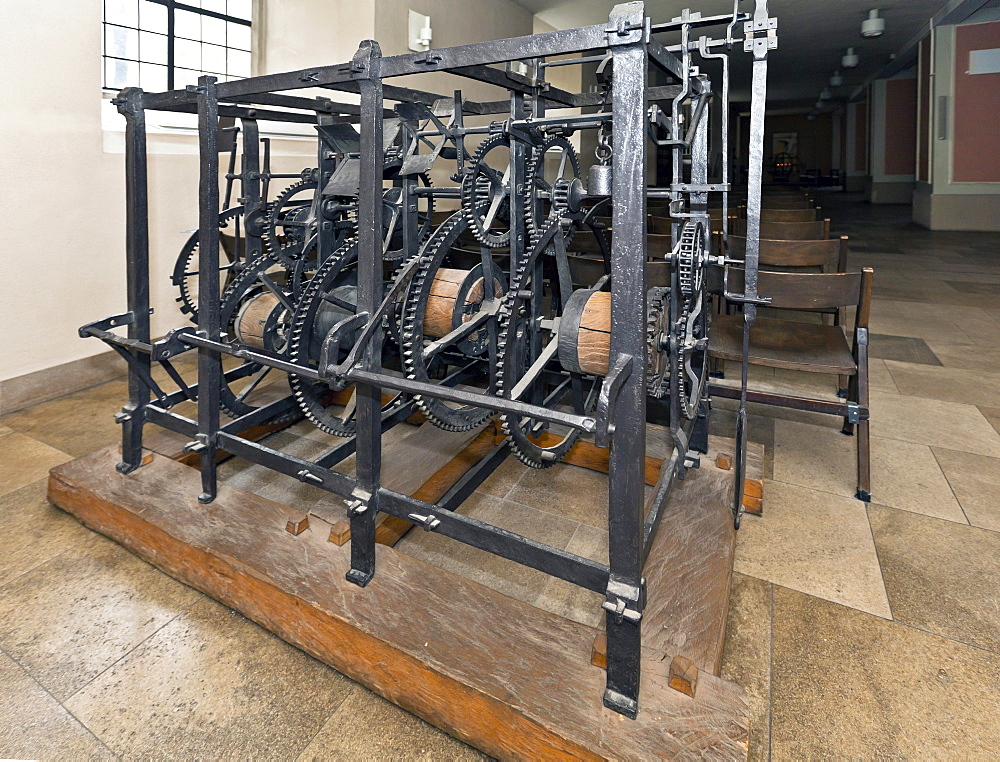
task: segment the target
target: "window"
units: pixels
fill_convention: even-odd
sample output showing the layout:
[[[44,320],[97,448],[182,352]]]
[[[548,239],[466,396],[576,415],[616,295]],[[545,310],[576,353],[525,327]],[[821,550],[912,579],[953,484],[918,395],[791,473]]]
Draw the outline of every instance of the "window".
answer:
[[[250,77],[252,0],[104,0],[103,35],[103,87],[115,91],[126,86],[138,86],[150,92],[178,89],[195,84],[201,74],[211,74],[223,81]]]

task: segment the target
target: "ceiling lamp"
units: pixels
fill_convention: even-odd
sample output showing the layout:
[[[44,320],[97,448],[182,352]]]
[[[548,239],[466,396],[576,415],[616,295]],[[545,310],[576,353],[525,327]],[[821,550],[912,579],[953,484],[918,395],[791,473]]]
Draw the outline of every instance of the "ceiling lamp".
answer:
[[[822,100],[818,100],[814,105],[814,109],[818,110],[822,109],[824,106],[824,104]]]
[[[872,38],[881,36],[885,29],[885,20],[879,17],[879,12],[876,8],[869,11],[869,17],[862,22],[861,31],[861,36],[865,38]]]
[[[829,100],[833,96],[829,88],[824,88],[819,97],[821,101]]]
[[[830,78],[829,83],[831,87],[840,87],[843,83],[843,79],[838,69]]]
[[[856,48],[852,47],[847,49],[846,54],[842,57],[841,64],[842,68],[848,69],[857,67],[859,62],[858,56],[856,52]]]

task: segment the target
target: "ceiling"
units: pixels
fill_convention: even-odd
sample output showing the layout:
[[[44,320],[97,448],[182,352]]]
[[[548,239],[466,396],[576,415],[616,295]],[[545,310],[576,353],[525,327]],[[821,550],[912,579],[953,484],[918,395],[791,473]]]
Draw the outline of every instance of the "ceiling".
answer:
[[[768,102],[812,104],[829,81],[847,47],[856,47],[861,61],[856,68],[842,71],[844,84],[832,92],[836,99],[847,98],[855,88],[877,73],[891,61],[890,57],[923,29],[931,17],[948,4],[947,0],[768,0],[769,14],[778,19],[778,49],[769,55]],[[538,15],[540,19],[559,29],[595,24],[605,21],[613,4],[612,0],[514,0],[520,5]],[[732,12],[732,0],[646,0],[647,13],[655,23],[676,17],[685,8],[711,15]],[[734,54],[731,98],[736,101],[749,99],[750,55]],[[863,39],[860,34],[861,23],[873,7],[879,9],[885,21],[885,33],[877,38]],[[752,13],[754,2],[743,0],[741,10]],[[705,32],[713,37],[722,33],[722,27]],[[671,41],[667,34],[660,38],[666,45]]]

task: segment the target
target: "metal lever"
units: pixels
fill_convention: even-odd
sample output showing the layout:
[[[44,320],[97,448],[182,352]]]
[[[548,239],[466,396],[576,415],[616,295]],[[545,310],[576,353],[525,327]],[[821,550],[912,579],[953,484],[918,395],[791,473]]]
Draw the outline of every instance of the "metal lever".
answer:
[[[610,437],[614,434],[614,424],[611,422],[619,393],[622,385],[629,376],[632,368],[632,356],[623,354],[618,356],[614,364],[610,369],[603,382],[598,401],[597,417],[599,422],[595,435],[595,446],[602,448],[608,447]]]

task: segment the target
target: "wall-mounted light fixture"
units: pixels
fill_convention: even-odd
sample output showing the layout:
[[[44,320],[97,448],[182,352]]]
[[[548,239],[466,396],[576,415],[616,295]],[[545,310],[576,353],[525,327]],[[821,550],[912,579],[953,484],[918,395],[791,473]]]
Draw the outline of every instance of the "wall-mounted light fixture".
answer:
[[[869,11],[869,17],[862,22],[861,31],[861,36],[865,38],[872,38],[881,36],[885,29],[885,20],[879,17],[879,12],[876,8]]]
[[[411,9],[409,11],[408,28],[408,46],[411,51],[424,51],[428,50],[432,39],[432,33],[430,17],[417,13]]]
[[[850,47],[842,58],[841,63],[842,68],[848,69],[857,67],[859,62],[859,58],[854,47]]]

